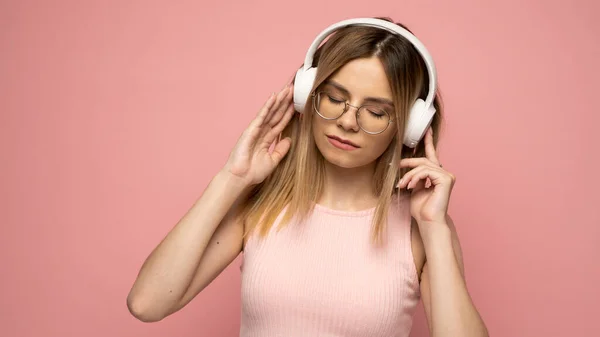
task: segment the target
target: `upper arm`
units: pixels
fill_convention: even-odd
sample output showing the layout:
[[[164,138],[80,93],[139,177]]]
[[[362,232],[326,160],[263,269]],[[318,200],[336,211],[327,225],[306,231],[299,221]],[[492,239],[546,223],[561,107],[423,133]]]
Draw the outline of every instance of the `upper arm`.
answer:
[[[186,305],[199,293],[207,286],[238,256],[242,249],[242,243],[244,227],[242,222],[236,219],[234,215],[238,210],[239,206],[234,205],[226,215],[213,234],[199,262],[197,269],[189,286],[177,305],[173,308],[169,314],[176,312]]]
[[[429,275],[427,263],[425,260],[421,274],[420,291],[424,309],[425,311],[428,324],[431,326],[431,301],[429,281]],[[449,215],[446,215],[446,219],[448,226],[451,230],[452,242],[454,254],[458,264],[462,276],[464,279],[464,266],[463,262],[462,251],[456,229],[452,219]]]

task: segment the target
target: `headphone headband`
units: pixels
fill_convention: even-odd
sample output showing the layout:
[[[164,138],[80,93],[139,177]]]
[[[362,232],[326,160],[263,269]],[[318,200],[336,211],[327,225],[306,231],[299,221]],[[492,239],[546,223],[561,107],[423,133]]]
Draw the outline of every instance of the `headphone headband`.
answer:
[[[425,100],[425,106],[428,107],[432,105],[435,95],[437,80],[437,73],[433,59],[424,44],[420,41],[411,33],[407,30],[391,22],[384,20],[372,18],[354,18],[341,21],[331,25],[321,32],[314,40],[307,52],[303,66],[303,70],[306,71],[312,67],[313,57],[317,49],[324,39],[333,32],[343,27],[353,25],[374,27],[384,29],[397,34],[405,38],[414,46],[421,56],[425,63],[429,77],[429,85],[428,94]]]

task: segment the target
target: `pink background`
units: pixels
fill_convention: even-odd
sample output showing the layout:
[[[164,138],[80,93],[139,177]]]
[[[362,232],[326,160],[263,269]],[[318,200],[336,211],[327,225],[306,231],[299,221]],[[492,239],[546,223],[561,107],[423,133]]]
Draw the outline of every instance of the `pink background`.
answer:
[[[156,324],[141,323],[128,314],[125,298],[144,258],[189,207],[224,162],[236,139],[271,91],[278,90],[302,62],[306,50],[317,33],[331,23],[348,17],[384,15],[405,23],[425,42],[436,59],[447,110],[447,122],[439,152],[444,166],[458,177],[450,206],[462,240],[470,292],[493,336],[599,336],[600,270],[598,122],[598,70],[600,25],[596,18],[600,6],[595,1],[353,1],[234,1],[5,1],[0,2],[0,148],[1,157],[0,298],[0,336],[236,336],[239,328],[239,259],[182,311]],[[427,336],[424,315],[419,307],[413,336]]]

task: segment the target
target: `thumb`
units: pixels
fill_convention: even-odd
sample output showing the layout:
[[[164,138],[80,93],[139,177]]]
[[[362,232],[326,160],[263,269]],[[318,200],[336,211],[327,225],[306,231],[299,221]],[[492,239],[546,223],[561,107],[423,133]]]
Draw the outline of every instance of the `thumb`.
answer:
[[[279,163],[289,150],[291,146],[291,139],[290,137],[286,137],[278,142],[273,151],[271,155],[272,160],[275,165],[278,165]]]

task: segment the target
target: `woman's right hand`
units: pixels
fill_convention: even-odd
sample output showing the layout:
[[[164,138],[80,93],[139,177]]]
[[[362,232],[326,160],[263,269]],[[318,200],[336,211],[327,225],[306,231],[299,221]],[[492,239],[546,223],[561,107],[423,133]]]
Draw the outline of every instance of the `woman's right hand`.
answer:
[[[246,129],[242,134],[229,156],[224,171],[241,180],[245,185],[250,186],[260,183],[272,172],[289,150],[291,146],[291,139],[287,137],[278,141],[278,136],[289,122],[294,113],[293,94],[293,85],[289,84],[276,95],[272,94]],[[276,143],[273,151],[269,154],[269,149],[273,142]]]

